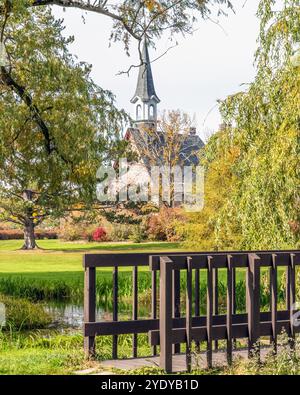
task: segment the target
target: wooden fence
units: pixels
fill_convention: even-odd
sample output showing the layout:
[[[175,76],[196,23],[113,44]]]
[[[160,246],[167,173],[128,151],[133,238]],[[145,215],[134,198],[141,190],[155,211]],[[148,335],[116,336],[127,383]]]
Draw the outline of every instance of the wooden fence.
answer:
[[[259,357],[259,341],[262,336],[269,336],[276,353],[278,334],[285,330],[291,340],[291,346],[296,333],[300,331],[300,327],[295,324],[294,320],[296,297],[296,266],[300,264],[300,251],[246,251],[248,252],[194,253],[160,253],[156,255],[151,253],[135,254],[88,254],[84,256],[85,281],[84,304],[84,346],[86,355],[91,358],[95,353],[95,336],[113,335],[112,358],[118,359],[118,334],[132,334],[133,338],[132,356],[137,358],[138,352],[137,334],[148,333],[154,356],[160,346],[160,367],[167,372],[172,372],[172,355],[180,352],[180,344],[185,343],[187,370],[191,370],[191,346],[194,341],[198,349],[201,342],[206,342],[207,366],[212,367],[213,349],[218,349],[218,342],[225,339],[228,363],[232,363],[232,352],[236,339],[248,339],[249,355],[255,351]],[[109,322],[95,322],[96,300],[96,268],[111,267],[113,279],[113,320]],[[118,280],[120,267],[133,267],[132,282],[132,319],[128,321],[118,321],[119,309]],[[138,267],[149,266],[152,278],[151,295],[151,319],[138,319]],[[246,312],[238,313],[236,307],[236,269],[244,269],[246,273]],[[261,267],[270,271],[270,311],[260,312],[260,287]],[[278,266],[286,270],[286,305],[284,310],[278,310]],[[218,292],[219,292],[218,277],[220,270],[226,273],[226,314],[220,314]],[[200,315],[200,275],[206,277],[206,315]],[[185,272],[186,286],[185,309],[181,303],[180,282],[181,272]]]

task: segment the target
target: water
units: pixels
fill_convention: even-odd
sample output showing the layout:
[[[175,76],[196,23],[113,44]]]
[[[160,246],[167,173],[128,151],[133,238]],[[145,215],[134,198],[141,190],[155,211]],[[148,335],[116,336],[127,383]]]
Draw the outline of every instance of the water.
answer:
[[[79,305],[64,303],[57,303],[51,302],[44,305],[44,309],[52,316],[53,320],[50,326],[53,327],[57,327],[61,326],[65,327],[76,328],[82,327],[84,319],[83,320],[84,315],[83,306]],[[97,306],[96,311],[96,321],[100,322],[113,321],[111,306]],[[129,304],[125,304],[121,303],[119,311],[119,320],[130,320],[132,315],[132,306]],[[150,312],[149,308],[143,306],[140,310],[139,314],[139,318],[150,318]]]
[[[65,326],[74,328],[78,328],[82,326],[83,322],[83,306],[78,306],[71,304],[64,304],[48,303],[44,308],[46,312],[50,314],[53,320],[51,324],[52,327],[59,326]],[[99,308],[96,313],[96,321],[105,321],[105,312]]]

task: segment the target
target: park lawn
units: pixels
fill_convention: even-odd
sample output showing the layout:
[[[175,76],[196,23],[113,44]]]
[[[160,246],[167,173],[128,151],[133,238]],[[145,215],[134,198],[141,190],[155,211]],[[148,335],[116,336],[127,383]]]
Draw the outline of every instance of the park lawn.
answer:
[[[83,279],[83,275],[82,258],[85,253],[113,253],[118,252],[122,253],[157,252],[178,252],[185,251],[179,243],[163,242],[132,243],[128,242],[107,242],[103,243],[71,242],[65,242],[58,240],[39,240],[38,244],[41,249],[33,251],[25,251],[19,250],[22,245],[22,240],[9,240],[5,241],[0,241],[0,278],[16,276],[34,280],[51,281],[55,280],[69,282],[76,282]],[[111,268],[102,268],[97,270],[98,275],[106,276],[111,272]],[[225,271],[220,271],[220,280],[225,279]],[[129,267],[120,268],[121,271],[128,272],[132,270]],[[148,267],[141,267],[140,271],[148,271]]]
[[[35,298],[41,299],[46,298],[48,299],[81,298],[83,290],[83,275],[82,258],[84,253],[109,253],[122,252],[127,253],[150,252],[166,252],[164,251],[176,252],[181,250],[178,243],[159,242],[139,243],[94,243],[72,242],[62,242],[58,240],[39,240],[40,250],[32,251],[23,251],[19,249],[22,245],[22,240],[10,240],[8,241],[0,241],[0,293],[18,297]],[[97,271],[97,280],[106,290],[101,293],[109,292],[111,277],[111,268],[104,268]],[[128,289],[131,276],[131,268],[125,267],[120,269],[128,279],[126,282]],[[149,273],[148,267],[141,267],[140,271]]]
[[[84,253],[111,253],[122,252],[127,253],[150,252],[182,252],[183,250],[179,243],[158,242],[138,243],[95,243],[73,242],[62,242],[58,240],[43,240],[39,241],[40,250],[32,251],[17,250],[22,246],[22,240],[11,240],[9,241],[0,241],[0,293],[17,297],[42,300],[72,300],[76,303],[82,301],[83,293],[83,275],[82,258]],[[105,300],[111,297],[112,283],[112,268],[102,268],[97,270],[97,285],[98,295]],[[131,267],[122,267],[120,277],[120,296],[127,297],[131,295],[132,289]],[[150,269],[146,266],[140,268],[139,285],[139,290],[141,294],[148,291],[151,285]],[[219,280],[226,288],[227,276],[226,269],[219,271]],[[237,270],[237,282],[245,280],[245,269]],[[206,286],[206,273],[205,270],[200,276],[202,288]],[[183,274],[182,279],[182,291],[185,287]]]
[[[108,253],[169,252],[181,252],[185,250],[178,243],[162,242],[133,243],[129,242],[107,242],[103,243],[71,242],[63,242],[59,240],[39,240],[38,244],[41,249],[33,251],[21,251],[22,240],[0,241],[0,292],[10,295],[20,297],[40,298],[75,297],[82,294],[83,286],[83,275],[82,258],[84,253]],[[97,270],[97,281],[102,284],[98,291],[109,292],[112,268],[102,268]],[[130,266],[119,269],[128,278],[122,286],[130,289],[131,270]],[[219,270],[219,281],[226,285],[226,270]],[[245,281],[245,271],[241,270],[237,272],[237,281]],[[148,267],[141,267],[140,270],[145,277],[149,271]],[[201,276],[201,284],[206,285],[206,276],[204,272]],[[148,281],[140,289],[140,293],[148,288]]]
[[[62,277],[66,272],[83,272],[82,263],[82,256],[86,253],[110,253],[117,252],[132,253],[157,251],[162,252],[168,251],[172,252],[181,251],[178,243],[159,242],[143,243],[96,243],[62,242],[58,240],[40,240],[38,244],[43,249],[34,251],[27,251],[17,250],[22,246],[22,241],[18,240],[10,240],[8,241],[0,241],[0,274],[22,274],[45,273],[50,275],[53,273],[61,273]]]

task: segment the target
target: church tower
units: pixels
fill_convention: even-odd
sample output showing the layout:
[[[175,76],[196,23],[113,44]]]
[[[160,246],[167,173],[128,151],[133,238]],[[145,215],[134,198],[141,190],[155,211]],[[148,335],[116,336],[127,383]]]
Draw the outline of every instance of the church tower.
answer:
[[[138,127],[143,125],[152,126],[156,126],[157,118],[157,106],[160,101],[155,91],[153,78],[150,59],[146,39],[143,45],[142,56],[142,60],[143,64],[140,66],[137,84],[135,93],[132,99],[131,98],[131,103],[134,104],[134,112],[135,126]]]

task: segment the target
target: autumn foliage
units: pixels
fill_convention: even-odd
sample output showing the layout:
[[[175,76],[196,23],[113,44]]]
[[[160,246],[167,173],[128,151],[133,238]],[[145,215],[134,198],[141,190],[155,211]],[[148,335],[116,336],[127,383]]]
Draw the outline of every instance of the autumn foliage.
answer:
[[[100,241],[105,241],[107,238],[107,234],[106,230],[102,227],[98,227],[93,233],[92,237],[93,241],[102,242]]]

